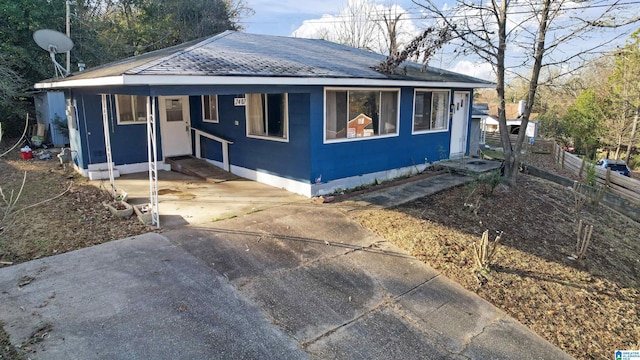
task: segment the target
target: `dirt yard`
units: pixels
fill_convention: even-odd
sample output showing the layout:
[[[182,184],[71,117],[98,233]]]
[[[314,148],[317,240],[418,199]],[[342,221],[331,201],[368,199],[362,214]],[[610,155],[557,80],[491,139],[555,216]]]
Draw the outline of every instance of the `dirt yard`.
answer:
[[[19,151],[15,152],[0,160],[0,185],[7,200],[11,197],[11,193],[17,196],[26,170],[27,174],[25,186],[15,207],[14,215],[3,224],[4,229],[0,234],[0,264],[17,263],[65,252],[113,240],[148,232],[148,228],[140,223],[135,216],[128,219],[115,218],[101,203],[109,198],[104,191],[99,190],[68,167],[64,171],[55,155],[49,160],[21,160]],[[45,203],[40,203],[61,194],[61,196]],[[0,203],[0,209],[6,204]],[[109,186],[107,181],[104,187]]]
[[[640,225],[601,206],[586,206],[577,214],[574,209],[574,197],[568,189],[536,178],[520,176],[518,191],[497,190],[493,196],[484,198],[479,189],[469,198],[472,186],[460,187],[392,209],[360,213],[357,218],[366,226],[420,258],[470,290],[474,291],[573,356],[582,359],[611,358],[615,349],[638,349],[640,343]],[[20,160],[20,152],[15,151],[7,157],[0,159],[0,185],[7,197],[18,192],[25,170],[27,174],[26,186],[16,206],[17,214],[0,232],[0,267],[61,253],[150,231],[133,217],[125,220],[114,218],[101,204],[108,196],[70,170],[63,170],[55,158],[48,160]],[[471,246],[487,228],[493,237],[500,231],[504,233],[488,277],[478,276],[474,269]],[[585,260],[576,261],[567,259],[574,252],[578,218],[595,227]],[[21,358],[23,354],[14,351],[0,325],[0,359]],[[533,165],[562,174],[544,154],[527,159]],[[27,207],[60,195],[59,198],[19,211]],[[0,154],[6,147],[6,139],[0,146]]]
[[[616,349],[638,349],[640,345],[640,224],[602,206],[588,205],[576,213],[574,195],[570,189],[533,177],[521,175],[516,192],[500,187],[490,196],[483,194],[484,185],[469,185],[453,189],[388,210],[376,210],[358,214],[357,219],[364,225],[439,270],[444,274],[492,303],[574,357],[581,359],[611,359]],[[484,230],[489,230],[491,240],[503,231],[490,271],[486,277],[475,271],[472,243],[479,241]],[[573,260],[569,258],[575,251],[579,218],[595,227],[584,260]],[[540,155],[530,162],[553,171],[552,162]]]

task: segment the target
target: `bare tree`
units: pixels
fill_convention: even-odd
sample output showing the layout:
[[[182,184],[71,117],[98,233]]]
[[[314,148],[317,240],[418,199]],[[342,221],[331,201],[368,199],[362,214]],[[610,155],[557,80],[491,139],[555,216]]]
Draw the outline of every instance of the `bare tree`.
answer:
[[[373,50],[375,42],[375,35],[377,31],[377,26],[374,20],[375,12],[375,5],[366,0],[349,0],[348,5],[341,13],[342,21],[338,21],[335,28],[336,41],[342,44],[357,48],[369,50]]]
[[[617,115],[622,118],[622,122],[627,126],[629,136],[627,140],[627,147],[625,156],[625,160],[628,164],[631,154],[631,150],[635,142],[638,129],[638,123],[640,119],[640,29],[632,34],[630,41],[623,47],[617,50],[614,55],[615,63],[615,69],[610,79],[612,86],[612,96]],[[621,145],[623,133],[621,134],[618,143],[618,152]]]
[[[400,50],[404,47],[406,40],[413,38],[415,29],[408,18],[408,14],[405,10],[394,3],[389,2],[386,6],[377,6],[375,10],[376,23],[379,29],[381,40],[379,48],[383,54],[391,55],[398,54]],[[406,32],[412,32],[410,35]]]
[[[337,16],[325,15],[321,18],[307,21],[298,29],[294,32],[294,36],[318,38],[343,44],[354,47],[386,54],[398,53],[418,32],[409,18],[406,10],[391,1],[385,4],[378,4],[371,0],[349,0]]]
[[[507,129],[505,109],[505,85],[507,75],[517,72],[528,79],[525,110],[522,118],[521,129],[526,129],[538,87],[541,70],[546,66],[562,66],[566,68],[577,68],[583,60],[600,51],[613,40],[625,35],[619,32],[606,38],[597,38],[591,31],[596,26],[619,27],[628,25],[638,20],[624,15],[636,13],[624,7],[619,0],[611,1],[606,3],[589,1],[582,2],[542,0],[507,1],[457,0],[453,7],[443,8],[433,0],[414,1],[415,4],[425,9],[437,22],[451,33],[452,44],[461,46],[463,55],[473,55],[491,64],[496,76],[496,90],[499,102],[498,111],[499,128],[505,155],[504,177],[508,184],[515,185],[525,133],[521,130],[516,141],[512,146]],[[576,45],[577,49],[569,50],[571,45]]]

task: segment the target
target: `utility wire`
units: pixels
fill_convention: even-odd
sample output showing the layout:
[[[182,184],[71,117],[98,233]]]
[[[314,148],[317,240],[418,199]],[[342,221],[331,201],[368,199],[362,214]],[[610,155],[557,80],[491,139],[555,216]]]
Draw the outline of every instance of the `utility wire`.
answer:
[[[327,19],[321,18],[304,20],[322,24],[340,23],[347,19],[353,18],[354,16],[350,14],[327,15],[332,19]],[[592,5],[587,5],[563,8],[559,11],[569,12],[572,11],[599,8],[604,8],[612,6],[612,4],[596,4]],[[400,17],[398,21],[418,20],[437,19],[437,17],[430,17],[426,14],[419,12],[411,12],[407,11],[403,14],[412,15],[421,15],[417,17],[413,16]],[[453,18],[482,18],[477,14],[456,14],[451,12],[456,9],[452,9],[449,13],[448,17]],[[278,24],[282,22],[244,21],[240,20],[239,22],[245,24]],[[636,5],[640,4],[640,1],[630,1],[627,2],[616,4],[619,7],[630,5]],[[510,5],[509,8],[520,7],[529,7],[538,5],[542,5],[542,3],[538,4],[518,4]],[[514,11],[507,14],[510,15],[516,15],[531,14],[533,11]],[[381,22],[386,21],[382,18],[372,17],[367,17],[366,20],[370,21]],[[486,9],[490,9],[488,6]]]

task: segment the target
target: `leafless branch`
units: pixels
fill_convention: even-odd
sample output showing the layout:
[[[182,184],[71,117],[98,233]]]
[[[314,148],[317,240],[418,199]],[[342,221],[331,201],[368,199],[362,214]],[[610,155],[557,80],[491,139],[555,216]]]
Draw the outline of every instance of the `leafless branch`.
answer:
[[[25,123],[25,127],[23,132],[21,136],[13,146],[6,151],[4,153],[0,154],[0,159],[9,153],[18,146],[20,145],[26,134],[28,128],[29,120],[29,115],[27,112]]]
[[[2,217],[0,220],[0,228],[5,229],[8,227],[8,222],[13,215],[13,210],[15,206],[19,200],[24,188],[26,182],[27,172],[25,171],[24,175],[20,189],[15,197],[13,189],[8,197],[8,199],[0,186],[0,196],[2,200],[3,205],[0,205],[0,209],[2,212]],[[0,232],[0,236],[1,234],[4,232]]]

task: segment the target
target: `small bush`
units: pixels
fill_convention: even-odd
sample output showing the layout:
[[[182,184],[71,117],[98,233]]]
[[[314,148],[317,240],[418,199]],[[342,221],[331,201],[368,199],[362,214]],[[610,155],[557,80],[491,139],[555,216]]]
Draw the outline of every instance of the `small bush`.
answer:
[[[478,183],[484,186],[485,190],[485,194],[490,197],[492,196],[495,190],[503,181],[503,179],[499,170],[495,170],[488,173],[479,175],[477,179]]]
[[[596,172],[595,163],[591,162],[592,161],[587,161],[585,165],[585,183],[590,186],[595,186],[596,182]]]

